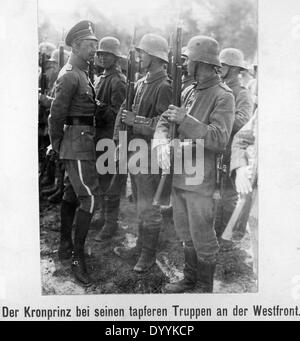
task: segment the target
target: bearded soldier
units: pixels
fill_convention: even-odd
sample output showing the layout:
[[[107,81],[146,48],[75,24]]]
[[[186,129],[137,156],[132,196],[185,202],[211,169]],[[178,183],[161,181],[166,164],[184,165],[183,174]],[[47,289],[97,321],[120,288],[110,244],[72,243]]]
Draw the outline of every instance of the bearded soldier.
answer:
[[[119,61],[121,57],[120,44],[119,40],[113,37],[105,37],[100,40],[98,52],[100,63],[104,68],[104,71],[95,87],[97,103],[96,120],[96,141],[106,138],[113,139],[114,127],[117,114],[126,96],[126,79],[120,70]],[[115,193],[111,192],[107,193],[107,190],[113,177],[111,173],[99,175],[99,180],[101,196],[101,201],[100,219],[96,222],[98,228],[104,226],[95,238],[98,241],[109,239],[114,235],[118,227],[118,216],[119,210],[121,189],[119,187]],[[97,152],[97,157],[101,155],[104,152]]]
[[[200,184],[191,184],[188,180],[190,176],[184,172],[173,175],[172,201],[173,205],[173,215],[176,232],[184,245],[185,264],[184,269],[184,279],[178,282],[167,284],[164,290],[167,293],[179,293],[200,288],[204,292],[213,292],[213,280],[218,250],[218,243],[213,226],[213,193],[215,188],[216,154],[224,150],[228,142],[232,130],[234,114],[234,98],[231,90],[221,82],[216,69],[220,67],[219,54],[219,46],[216,40],[205,36],[194,36],[188,43],[186,53],[188,57],[188,73],[193,76],[196,83],[186,89],[183,95],[181,108],[171,105],[167,111],[163,113],[157,125],[153,147],[157,149],[158,162],[165,171],[170,167],[170,147],[168,137],[170,123],[175,124],[179,140],[192,139],[192,144],[188,146],[193,149],[198,143],[204,145],[204,177]],[[193,162],[195,165],[196,157],[193,152]]]
[[[162,221],[162,217],[159,208],[151,205],[160,179],[160,174],[151,174],[150,164],[151,142],[155,129],[157,123],[161,114],[166,110],[171,102],[172,91],[170,81],[167,74],[165,65],[168,63],[168,44],[165,38],[155,34],[146,34],[142,38],[137,48],[140,56],[141,68],[147,72],[146,76],[140,79],[137,83],[135,96],[133,106],[133,112],[123,110],[120,117],[122,121],[128,128],[128,132],[132,134],[132,138],[137,138],[142,139],[148,144],[148,156],[148,170],[147,174],[138,173],[132,176],[136,191],[138,219],[139,223],[137,245],[132,249],[127,250],[121,246],[114,249],[115,253],[124,258],[132,256],[137,256],[138,260],[134,268],[135,272],[144,272],[151,268],[155,263],[156,259],[156,252]],[[116,127],[120,126],[117,121]]]
[[[95,131],[94,122],[96,107],[94,88],[88,76],[89,61],[93,60],[97,47],[97,39],[94,33],[94,25],[89,21],[84,20],[72,27],[65,39],[66,45],[72,47],[70,59],[60,72],[57,81],[55,96],[51,108],[49,120],[50,135],[52,146],[62,160],[68,177],[61,206],[61,235],[59,251],[60,260],[69,259],[73,255],[72,269],[76,279],[86,286],[91,285],[91,280],[87,272],[84,254],[84,246],[94,209],[98,200],[98,179],[95,160],[95,144],[94,137]],[[75,222],[74,248],[71,234],[73,221]]]
[[[246,87],[242,86],[239,77],[241,71],[246,70],[243,53],[239,50],[234,48],[226,48],[221,51],[220,56],[220,61],[222,66],[221,71],[221,76],[226,85],[232,89],[235,100],[235,118],[231,136],[224,155],[224,163],[226,166],[227,171],[225,175],[223,189],[222,200],[218,208],[217,217],[215,227],[218,239],[221,236],[232,214],[237,202],[238,196],[232,179],[229,175],[231,148],[232,140],[237,131],[239,131],[249,120],[253,111],[253,104],[250,91]],[[244,235],[246,224],[239,231],[240,236],[235,236],[240,238]],[[230,243],[226,245],[223,240],[224,249],[230,247]]]

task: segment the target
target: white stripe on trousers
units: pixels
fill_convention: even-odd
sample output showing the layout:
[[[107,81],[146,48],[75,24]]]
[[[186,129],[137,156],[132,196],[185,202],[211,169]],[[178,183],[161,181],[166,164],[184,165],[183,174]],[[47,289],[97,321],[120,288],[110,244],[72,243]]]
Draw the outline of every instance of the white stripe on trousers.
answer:
[[[81,162],[80,160],[76,160],[78,161],[78,165],[79,175],[81,181],[83,185],[86,189],[88,193],[91,197],[91,204],[90,213],[93,213],[94,207],[94,196],[93,196],[91,191],[89,187],[84,183],[82,173]]]

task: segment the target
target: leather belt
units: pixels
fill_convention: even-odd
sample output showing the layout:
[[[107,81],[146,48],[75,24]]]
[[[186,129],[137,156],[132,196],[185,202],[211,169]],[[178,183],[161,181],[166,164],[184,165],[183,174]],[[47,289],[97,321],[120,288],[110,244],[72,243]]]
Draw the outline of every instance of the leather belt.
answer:
[[[79,116],[75,117],[69,116],[66,119],[66,125],[83,125],[94,126],[94,116]]]

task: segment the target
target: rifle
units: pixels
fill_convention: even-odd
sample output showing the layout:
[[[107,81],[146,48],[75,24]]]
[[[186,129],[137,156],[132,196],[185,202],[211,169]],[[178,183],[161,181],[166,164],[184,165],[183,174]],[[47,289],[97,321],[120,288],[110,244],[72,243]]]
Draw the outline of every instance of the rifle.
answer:
[[[135,86],[136,68],[135,48],[134,46],[136,35],[136,29],[135,27],[130,47],[128,58],[127,71],[128,69],[127,75],[126,88],[125,109],[132,112],[132,108],[135,94],[134,87]],[[119,160],[116,165],[116,172],[113,176],[108,189],[107,188],[107,193],[111,190],[114,194],[116,188],[116,191],[120,191],[127,178],[127,174],[119,174]],[[127,125],[121,122],[120,123],[120,130],[127,131]]]
[[[59,69],[60,71],[63,67],[65,63],[64,60],[64,31],[63,29],[62,35],[62,39],[59,45]]]
[[[214,206],[214,213],[213,228],[215,231],[215,228],[217,217],[219,205],[221,201],[222,197],[223,188],[224,176],[226,175],[227,171],[227,166],[224,162],[224,153],[220,153],[216,155],[216,176],[215,183],[216,181],[215,190],[213,194]]]
[[[182,29],[180,26],[177,30],[175,40],[175,49],[174,54],[172,60],[172,104],[176,106],[180,107],[181,103],[182,72],[181,50],[182,42]],[[170,172],[163,172],[157,189],[153,201],[153,205],[157,206],[167,204],[166,201],[169,200],[171,192],[172,180],[173,176],[172,165],[174,157],[174,150],[171,145],[170,155],[171,167]],[[176,124],[171,122],[169,128],[168,137],[172,143],[173,139],[174,141],[176,130]]]
[[[244,208],[252,197],[252,192],[249,193],[240,197],[235,208],[229,221],[222,235],[222,239],[227,240],[231,240],[233,235],[233,230],[240,218],[243,212]],[[252,188],[254,188],[257,182],[257,155],[256,153],[255,159],[252,166],[252,173],[251,184]]]

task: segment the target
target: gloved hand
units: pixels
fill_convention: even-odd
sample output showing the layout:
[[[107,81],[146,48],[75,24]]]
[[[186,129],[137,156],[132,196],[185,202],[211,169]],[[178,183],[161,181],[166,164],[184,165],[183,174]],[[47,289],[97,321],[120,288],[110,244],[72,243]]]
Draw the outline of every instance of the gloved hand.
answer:
[[[251,192],[252,192],[252,188],[250,180],[251,178],[251,174],[249,166],[244,166],[237,169],[236,170],[236,175],[235,184],[237,192],[242,195],[245,195]]]
[[[170,159],[170,145],[168,142],[167,144],[163,144],[159,145],[156,147],[157,153],[157,161],[159,166],[163,171],[167,171],[170,167],[171,164]]]

